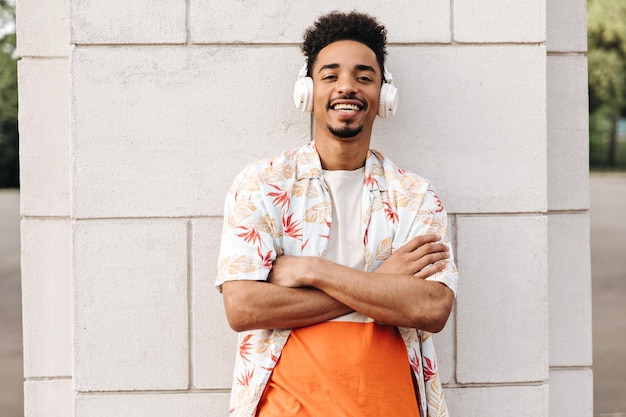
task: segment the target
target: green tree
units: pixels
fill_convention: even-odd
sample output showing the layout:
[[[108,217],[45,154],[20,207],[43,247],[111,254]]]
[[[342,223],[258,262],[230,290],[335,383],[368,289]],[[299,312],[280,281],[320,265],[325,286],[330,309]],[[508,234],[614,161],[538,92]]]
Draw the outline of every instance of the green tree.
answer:
[[[19,185],[19,175],[18,168],[19,161],[18,114],[17,71],[17,60],[15,55],[16,39],[14,31],[0,34],[0,187],[14,187]],[[0,30],[9,27],[14,27],[15,9],[13,4],[5,0],[0,0]]]
[[[591,163],[595,162],[592,155],[597,154],[603,143],[608,142],[608,151],[605,161],[595,160],[596,164],[604,162],[611,166],[616,166],[618,162],[617,124],[620,118],[626,116],[626,0],[587,0],[588,16],[588,59],[589,81],[590,131],[590,149]]]

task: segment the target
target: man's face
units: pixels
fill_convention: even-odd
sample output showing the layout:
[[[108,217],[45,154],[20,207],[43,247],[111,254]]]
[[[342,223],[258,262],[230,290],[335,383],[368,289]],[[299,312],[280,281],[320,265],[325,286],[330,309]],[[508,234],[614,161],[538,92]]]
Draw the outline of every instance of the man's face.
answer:
[[[373,123],[377,113],[382,77],[375,53],[367,46],[359,42],[348,40],[341,40],[328,45],[320,51],[313,66],[311,76],[314,82],[313,94],[314,98],[313,111],[316,123],[316,138],[321,134],[328,134],[343,139],[347,139],[364,136],[369,140]]]

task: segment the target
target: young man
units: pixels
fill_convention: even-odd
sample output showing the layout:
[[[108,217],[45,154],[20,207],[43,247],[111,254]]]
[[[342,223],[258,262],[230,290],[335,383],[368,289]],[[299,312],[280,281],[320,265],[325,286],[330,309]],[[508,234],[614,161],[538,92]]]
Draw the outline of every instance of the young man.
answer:
[[[299,107],[313,112],[315,120],[314,142],[266,161],[251,164],[237,177],[227,196],[217,286],[223,293],[227,317],[232,328],[240,333],[231,401],[231,416],[287,417],[361,416],[365,417],[442,416],[448,415],[438,375],[430,332],[441,331],[450,315],[457,283],[457,274],[446,233],[447,217],[439,199],[428,181],[396,166],[378,152],[369,149],[373,124],[377,114],[384,118],[394,112],[395,96],[384,69],[386,29],[373,18],[356,12],[346,14],[334,12],[320,18],[305,34],[303,49],[307,59],[306,73],[298,80],[295,95]]]

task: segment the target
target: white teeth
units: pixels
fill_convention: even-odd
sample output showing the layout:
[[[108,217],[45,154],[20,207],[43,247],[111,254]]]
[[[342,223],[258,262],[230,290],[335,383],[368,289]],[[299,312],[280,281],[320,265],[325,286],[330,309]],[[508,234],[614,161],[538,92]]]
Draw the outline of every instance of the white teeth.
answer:
[[[357,111],[359,110],[359,106],[355,104],[347,104],[341,103],[336,105],[332,107],[336,110],[347,110],[345,111],[352,110]]]

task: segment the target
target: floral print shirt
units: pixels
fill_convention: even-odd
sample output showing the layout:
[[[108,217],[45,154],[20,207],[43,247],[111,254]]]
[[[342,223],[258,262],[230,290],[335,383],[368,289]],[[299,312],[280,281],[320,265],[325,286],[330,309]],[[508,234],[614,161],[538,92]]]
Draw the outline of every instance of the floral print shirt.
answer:
[[[324,181],[321,164],[314,141],[297,149],[283,152],[280,156],[250,165],[237,176],[227,195],[216,285],[219,290],[224,282],[232,280],[266,280],[276,257],[282,255],[323,257],[326,251],[331,221],[331,204],[329,191]],[[429,233],[446,236],[447,216],[438,196],[428,181],[410,172],[397,167],[379,152],[370,149],[366,160],[362,199],[362,234],[366,271],[373,271],[395,250],[414,237]],[[230,408],[231,417],[253,417],[265,386],[289,336],[291,329],[261,329],[239,333]],[[433,341],[430,333],[420,330],[398,327],[407,348],[408,360],[416,378],[418,403],[422,417],[449,416],[438,372]],[[445,283],[456,294],[458,276],[449,239],[444,236],[444,241],[449,247],[451,255],[444,270],[427,279]]]

